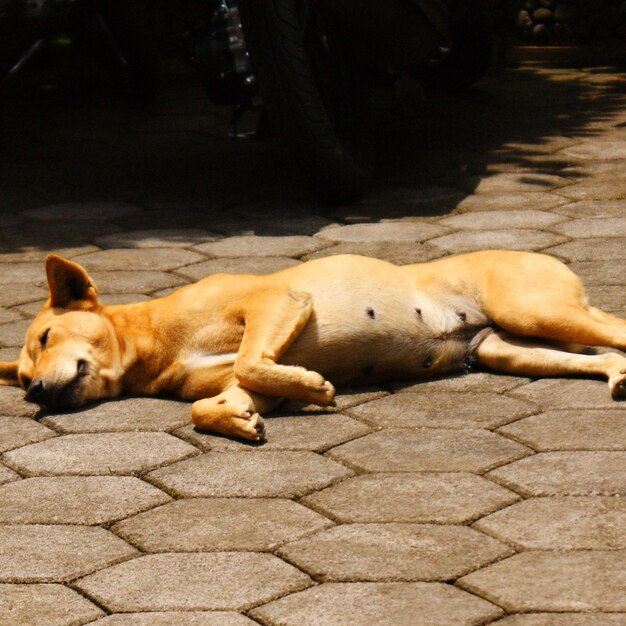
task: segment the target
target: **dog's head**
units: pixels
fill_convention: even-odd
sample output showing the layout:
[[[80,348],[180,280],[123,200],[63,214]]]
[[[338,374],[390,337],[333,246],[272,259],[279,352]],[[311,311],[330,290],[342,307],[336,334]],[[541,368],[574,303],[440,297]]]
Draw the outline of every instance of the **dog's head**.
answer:
[[[26,392],[26,399],[47,408],[74,408],[101,398],[110,397],[119,394],[121,368],[120,345],[112,324],[103,312],[94,282],[80,265],[55,255],[49,255],[45,264],[50,297],[27,331],[25,342],[18,361],[0,364],[0,383],[21,386]]]

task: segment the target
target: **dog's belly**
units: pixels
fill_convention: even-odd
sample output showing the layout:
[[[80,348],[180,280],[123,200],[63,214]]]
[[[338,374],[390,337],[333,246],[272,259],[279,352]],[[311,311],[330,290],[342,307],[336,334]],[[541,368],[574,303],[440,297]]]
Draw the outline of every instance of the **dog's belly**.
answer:
[[[327,280],[320,279],[296,286],[312,295],[314,311],[307,325],[279,361],[284,364],[299,365],[319,372],[336,385],[373,383],[395,378],[431,376],[461,367],[469,354],[472,338],[489,322],[470,298],[454,296],[448,302],[433,297],[417,288],[407,273],[393,266],[386,266],[384,280],[378,274],[333,272],[331,285]]]

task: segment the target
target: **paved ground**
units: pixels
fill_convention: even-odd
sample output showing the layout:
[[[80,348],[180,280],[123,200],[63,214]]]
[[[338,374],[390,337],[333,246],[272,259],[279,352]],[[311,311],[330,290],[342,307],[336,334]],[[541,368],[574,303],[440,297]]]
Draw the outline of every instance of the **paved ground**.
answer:
[[[290,626],[503,624],[521,626],[626,625],[626,424],[622,405],[611,402],[605,382],[561,379],[539,381],[478,373],[464,377],[343,393],[336,413],[289,405],[268,424],[268,443],[257,447],[195,432],[188,424],[188,405],[165,400],[129,399],[107,403],[73,414],[40,416],[12,387],[0,391],[0,625],[286,625]],[[45,295],[41,260],[51,250],[83,262],[99,284],[106,303],[148,299],[215,271],[269,271],[335,252],[360,252],[404,263],[485,247],[545,250],[567,261],[584,278],[595,304],[625,314],[626,204],[626,74],[601,68],[587,71],[512,70],[495,74],[463,100],[436,98],[399,110],[383,128],[380,179],[358,206],[329,207],[308,199],[268,146],[255,142],[234,142],[224,137],[225,112],[212,109],[189,75],[170,76],[155,112],[132,111],[102,94],[72,103],[55,91],[17,93],[2,113],[0,182],[0,358],[12,358]]]

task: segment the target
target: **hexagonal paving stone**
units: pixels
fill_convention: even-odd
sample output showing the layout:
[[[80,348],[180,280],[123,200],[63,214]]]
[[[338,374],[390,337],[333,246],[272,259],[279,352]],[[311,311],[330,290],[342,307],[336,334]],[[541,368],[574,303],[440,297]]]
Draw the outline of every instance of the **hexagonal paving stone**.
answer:
[[[114,614],[93,622],[94,626],[215,626],[255,626],[255,622],[240,614],[232,612],[204,611],[180,612],[167,611],[169,612],[153,612]]]
[[[119,294],[138,293],[149,294],[162,289],[171,288],[176,288],[185,284],[187,281],[180,277],[163,271],[133,270],[125,271],[120,270],[116,271],[96,271],[90,273],[92,277],[98,286],[100,294]]]
[[[64,433],[72,433],[138,431],[168,431],[187,423],[190,418],[190,404],[176,401],[153,398],[127,398],[119,400],[107,401],[74,413],[45,416],[43,422]]]
[[[555,246],[566,239],[562,236],[537,230],[519,229],[511,230],[496,230],[460,231],[429,240],[430,244],[450,252],[457,253],[473,251],[483,249],[508,249],[532,251],[539,250],[548,246]]]
[[[494,192],[486,194],[469,195],[457,205],[457,210],[463,213],[468,212],[516,211],[521,210],[537,210],[546,211],[565,204],[568,200],[554,194],[536,191],[532,192],[517,193],[513,192],[509,193],[500,193]]]
[[[252,551],[266,551],[333,524],[329,520],[308,509],[289,500],[271,499],[212,498],[179,500],[120,522],[112,528],[114,532],[145,552]]]
[[[217,234],[201,229],[158,229],[154,230],[147,230],[129,231],[98,237],[95,241],[98,245],[109,248],[167,248],[196,246],[217,239]]]
[[[606,176],[599,176],[558,190],[558,194],[572,200],[618,200],[626,197],[626,181],[619,178],[604,175]]]
[[[626,282],[626,277],[621,264],[608,263],[604,261],[582,261],[570,264],[569,268],[581,278],[588,288],[595,285],[624,285]]]
[[[207,276],[220,273],[235,274],[246,274],[261,275],[273,273],[299,264],[299,261],[292,258],[284,257],[240,257],[236,258],[226,258],[211,260],[181,268],[176,273],[195,281],[199,280]]]
[[[84,524],[88,525],[108,523],[168,502],[171,498],[156,488],[134,477],[107,476],[91,477],[86,476],[76,477],[64,476],[60,477],[42,477],[30,478],[6,485],[0,488],[0,523],[69,524]]]
[[[25,445],[47,439],[56,436],[56,433],[43,425],[32,419],[23,417],[6,417],[0,416],[0,452],[2,452]]]
[[[541,453],[494,470],[487,475],[500,483],[526,496],[573,495],[626,495],[626,452],[583,451],[575,452],[549,452]]]
[[[112,611],[199,610],[242,610],[287,593],[300,590],[312,584],[309,577],[271,554],[222,552],[209,554],[161,554],[147,555],[98,572],[76,581],[75,585]]]
[[[626,548],[626,503],[623,498],[599,497],[564,497],[534,498],[526,500],[488,516],[475,523],[474,527],[511,544],[520,549],[549,549],[572,550],[615,549]]]
[[[568,179],[556,175],[520,172],[512,172],[510,173],[502,173],[489,176],[482,178],[475,190],[475,194],[510,192],[514,193],[525,192],[538,192],[563,186],[568,183]]]
[[[339,484],[309,495],[302,499],[303,503],[341,522],[411,522],[455,524],[463,524],[520,500],[518,495],[476,475],[463,473],[417,473],[413,474],[380,474],[356,476]]]
[[[340,388],[335,397],[335,407],[321,407],[317,405],[307,404],[293,400],[287,400],[280,405],[274,414],[278,415],[285,415],[289,416],[295,413],[315,413],[318,415],[331,412],[341,411],[350,407],[355,406],[389,395],[389,392],[378,387],[359,387],[355,388]]]
[[[592,140],[589,139],[579,144],[561,150],[560,153],[570,157],[585,159],[597,159],[601,160],[614,159],[626,159],[626,143],[621,141]]]
[[[104,615],[103,611],[76,592],[60,584],[23,585],[17,584],[0,584],[0,623],[13,626],[79,626]]]
[[[626,421],[622,411],[590,410],[579,409],[574,411],[551,411],[527,418],[501,428],[497,431],[539,451],[574,450],[626,450]]]
[[[242,253],[249,256],[263,257],[267,256],[300,257],[330,245],[317,238],[304,236],[285,236],[281,237],[259,236],[242,236],[228,238],[215,242],[196,246],[195,249],[205,254],[218,257],[241,257]]]
[[[368,242],[350,242],[338,243],[302,257],[303,261],[326,257],[341,254],[358,254],[383,260],[399,265],[409,264],[428,261],[437,258],[442,255],[442,251],[427,243],[388,241],[370,241]]]
[[[353,442],[349,442],[333,449],[327,453],[330,458],[335,458],[366,471],[398,472],[409,471],[462,471],[481,472],[510,461],[526,456],[529,452],[527,448],[488,431],[467,429],[459,430],[433,429],[397,430],[386,430],[368,435]]]
[[[353,626],[379,626],[383,624],[398,626],[471,626],[497,618],[503,614],[500,608],[451,586],[440,583],[326,583],[301,592],[290,595],[255,609],[249,614],[264,624],[280,624],[284,626],[326,626],[332,624],[349,624]]]
[[[0,463],[0,485],[11,482],[19,480],[20,476],[12,470],[5,466]]]
[[[20,388],[11,386],[0,386],[0,415],[18,417],[22,416],[27,417],[32,417],[38,414],[40,410],[38,406],[34,404],[24,401],[25,392]]]
[[[352,475],[351,471],[339,464],[311,452],[298,451],[260,452],[252,450],[245,452],[210,452],[193,459],[186,460],[152,472],[147,476],[157,484],[162,485],[180,495],[187,497],[220,496],[233,497],[292,497],[325,487],[342,478]]]
[[[426,394],[412,393],[396,394],[352,408],[349,413],[376,425],[391,427],[409,427],[466,428],[491,428],[514,421],[537,412],[539,408],[527,402],[493,393],[471,393],[430,392]]]
[[[547,254],[555,255],[568,261],[580,261],[595,260],[614,261],[626,259],[626,237],[612,237],[610,238],[596,238],[578,239],[549,248],[542,251]]]
[[[286,545],[276,553],[307,572],[318,581],[430,581],[454,579],[491,562],[513,554],[511,548],[465,526],[424,525],[400,523],[381,524],[349,524],[331,528],[315,535]]]
[[[392,241],[397,242],[407,241],[416,242],[422,242],[444,234],[448,232],[447,228],[426,222],[404,223],[388,223],[354,224],[344,226],[327,228],[316,235],[322,239],[340,242]]]
[[[491,211],[480,213],[466,213],[445,218],[437,222],[445,226],[467,230],[486,230],[520,228],[539,228],[553,225],[565,221],[565,217],[549,212],[532,209],[528,210],[509,210]]]
[[[624,566],[626,551],[576,551],[572,552],[534,551],[521,553],[462,578],[456,583],[461,587],[499,605],[509,612],[536,611],[562,612],[567,611],[626,611],[626,582]]]
[[[137,555],[137,551],[119,538],[100,527],[27,525],[0,525],[0,582],[60,582],[78,577]]]
[[[10,310],[0,307],[0,324],[4,324],[4,323],[22,320],[23,316],[19,315],[15,310]]]
[[[557,213],[575,218],[604,217],[623,217],[624,209],[624,205],[622,200],[581,200],[583,201],[570,202],[558,208]]]
[[[573,409],[578,408],[601,409],[622,409],[622,405],[613,401],[606,382],[597,380],[559,379],[546,378],[518,388],[511,392],[512,396],[523,398],[535,403],[544,409]]]
[[[619,317],[622,316],[625,306],[624,285],[592,285],[587,287],[586,292],[590,302],[595,306],[607,312],[615,314]]]
[[[33,291],[40,294],[43,291],[43,296],[47,296],[47,290],[43,290],[46,285],[44,266],[42,262],[23,262],[3,264],[0,267],[0,284],[8,286],[17,283],[22,282],[32,287],[26,288],[26,293],[30,295]],[[4,295],[2,301],[2,306],[6,306],[13,302]],[[23,288],[17,292],[18,296],[25,289]],[[28,297],[26,300],[20,299],[25,301],[37,299]],[[7,291],[5,286],[2,291]]]
[[[3,459],[5,463],[31,476],[42,475],[62,475],[73,474],[94,475],[127,474],[144,471],[164,463],[172,462],[198,452],[196,448],[176,438],[164,433],[126,433],[70,434],[27,446],[5,453]]]
[[[535,614],[521,614],[508,616],[497,622],[498,626],[624,626],[626,623],[626,613],[586,613],[582,614],[570,613],[563,614],[547,613],[537,613]]]
[[[622,217],[605,217],[597,218],[577,219],[554,227],[553,230],[573,238],[605,237],[626,236],[626,218]]]
[[[254,445],[255,449],[260,451],[279,450],[301,450],[322,451],[368,433],[372,430],[365,425],[344,415],[334,414],[318,414],[314,415],[270,417],[265,420],[267,441],[259,445]],[[242,450],[242,441],[212,435],[198,431],[192,426],[186,426],[175,431],[174,434],[202,449],[225,450]]]
[[[30,325],[32,320],[21,320],[0,325],[0,345],[7,347],[19,347],[23,346],[27,330]]]
[[[74,260],[82,265],[90,272],[100,271],[125,270],[131,269],[136,270],[156,270],[167,271],[193,263],[202,262],[206,257],[198,253],[178,248],[162,248],[132,249],[124,248],[122,249],[111,249],[78,256]]]
[[[41,282],[41,287],[31,283],[20,282],[0,283],[4,286],[0,292],[0,306],[14,306],[44,299],[47,297],[48,291],[43,285],[44,278],[43,271],[43,267],[41,264],[40,269],[40,273],[38,277],[38,282]]]
[[[392,382],[391,385],[396,393],[411,392],[419,393],[444,392],[473,392],[482,393],[487,392],[500,393],[514,389],[531,381],[527,378],[484,372],[472,372],[471,374],[450,376],[443,378],[415,382],[409,381]]]

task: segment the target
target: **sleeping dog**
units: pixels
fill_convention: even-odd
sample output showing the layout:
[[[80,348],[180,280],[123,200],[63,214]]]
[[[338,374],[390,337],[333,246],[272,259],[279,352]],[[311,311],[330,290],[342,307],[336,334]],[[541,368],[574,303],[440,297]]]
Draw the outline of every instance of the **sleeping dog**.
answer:
[[[172,395],[192,402],[191,419],[198,428],[256,441],[265,435],[262,416],[286,397],[323,406],[334,405],[335,385],[373,384],[392,379],[422,378],[460,370],[474,362],[492,370],[527,376],[594,375],[607,376],[611,393],[616,398],[626,393],[626,357],[616,353],[584,355],[585,346],[607,346],[626,350],[626,322],[589,305],[580,279],[559,261],[546,255],[509,251],[483,251],[400,267],[381,260],[349,255],[318,259],[266,276],[216,274],[161,298],[136,304],[105,306],[99,302],[97,288],[87,272],[76,263],[51,254],[45,261],[50,297],[28,330],[19,360],[0,364],[1,383],[19,385],[27,391],[25,399],[51,409],[75,408],[87,403],[124,394],[149,396]]]

